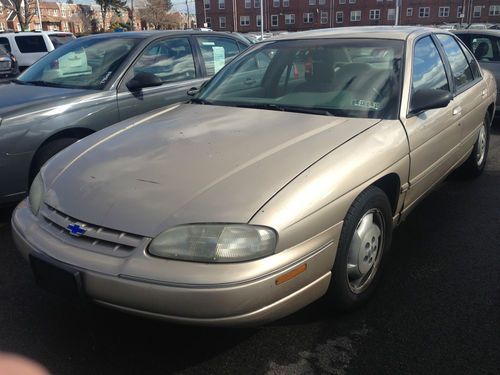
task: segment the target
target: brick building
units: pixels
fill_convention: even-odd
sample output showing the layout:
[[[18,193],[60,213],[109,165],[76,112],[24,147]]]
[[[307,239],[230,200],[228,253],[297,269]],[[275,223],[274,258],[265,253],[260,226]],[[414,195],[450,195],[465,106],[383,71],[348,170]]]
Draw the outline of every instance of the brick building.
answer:
[[[393,25],[396,20],[396,0],[263,0],[264,26],[265,31],[275,31],[282,30],[295,31],[331,27],[377,25]],[[500,0],[400,0],[399,25],[436,25],[448,23],[487,23],[500,23]],[[260,31],[260,0],[195,0],[197,23],[200,28],[205,24],[215,30],[237,31],[241,32]]]

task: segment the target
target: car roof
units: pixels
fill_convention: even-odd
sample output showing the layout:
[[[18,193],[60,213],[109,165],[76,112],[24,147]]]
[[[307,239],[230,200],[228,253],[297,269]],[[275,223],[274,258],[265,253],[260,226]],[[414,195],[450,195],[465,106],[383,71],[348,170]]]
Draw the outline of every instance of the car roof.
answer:
[[[125,32],[105,33],[93,35],[86,36],[86,38],[130,38],[145,39],[150,38],[152,39],[160,37],[178,35],[210,35],[229,36],[236,39],[241,40],[239,37],[233,36],[229,33],[221,32],[208,31],[192,30],[154,30],[152,31],[129,31]]]
[[[465,30],[453,30],[454,35],[455,34],[479,34],[490,35],[500,37],[500,30],[492,29],[467,29]]]
[[[282,34],[275,37],[271,40],[286,40],[320,38],[361,38],[384,39],[391,39],[406,40],[409,35],[418,35],[437,31],[436,29],[423,27],[411,26],[364,26],[362,27],[346,27],[314,30],[287,34]],[[438,30],[441,32],[446,32],[443,30]]]

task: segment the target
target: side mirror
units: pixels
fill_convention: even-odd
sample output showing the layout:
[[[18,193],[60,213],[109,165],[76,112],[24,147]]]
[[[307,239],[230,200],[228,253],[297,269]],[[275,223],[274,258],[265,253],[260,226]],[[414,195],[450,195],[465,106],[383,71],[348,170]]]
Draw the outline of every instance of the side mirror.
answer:
[[[194,87],[190,88],[187,92],[187,95],[190,96],[194,96],[198,94],[200,90],[200,88]]]
[[[134,76],[131,80],[126,83],[126,87],[131,91],[137,91],[143,88],[150,87],[159,86],[163,84],[162,80],[154,74],[147,72],[140,72]]]
[[[409,117],[416,116],[425,111],[430,109],[441,108],[445,107],[449,104],[452,99],[452,93],[446,90],[434,89],[421,89],[412,94],[410,104],[409,113]]]

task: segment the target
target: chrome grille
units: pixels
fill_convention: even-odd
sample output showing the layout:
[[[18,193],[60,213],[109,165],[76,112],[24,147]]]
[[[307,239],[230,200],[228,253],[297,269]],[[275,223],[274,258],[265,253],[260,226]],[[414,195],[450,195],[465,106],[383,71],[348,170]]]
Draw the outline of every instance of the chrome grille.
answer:
[[[7,70],[11,68],[11,64],[10,61],[0,61],[0,70]]]
[[[54,236],[71,245],[88,250],[119,257],[127,257],[135,248],[144,247],[149,240],[149,238],[89,224],[67,215],[59,211],[48,205],[44,204],[41,209],[40,213],[43,219],[41,226]],[[85,229],[85,233],[79,236],[71,235],[67,226],[77,224]]]

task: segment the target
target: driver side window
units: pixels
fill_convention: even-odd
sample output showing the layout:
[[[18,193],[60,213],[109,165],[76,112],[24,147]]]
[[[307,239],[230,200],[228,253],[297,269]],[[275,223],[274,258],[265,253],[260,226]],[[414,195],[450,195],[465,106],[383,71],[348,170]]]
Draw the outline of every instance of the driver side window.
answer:
[[[195,67],[191,46],[187,38],[173,38],[171,39],[161,40],[154,43],[147,47],[141,57],[135,63],[133,67],[134,76],[140,73],[149,73],[153,74],[162,80],[162,82],[176,82],[194,79],[196,78]]]
[[[450,91],[449,83],[446,74],[445,68],[438,51],[438,50],[430,36],[421,39],[415,44],[414,51],[412,78],[412,93],[422,89],[437,90],[435,89]]]

